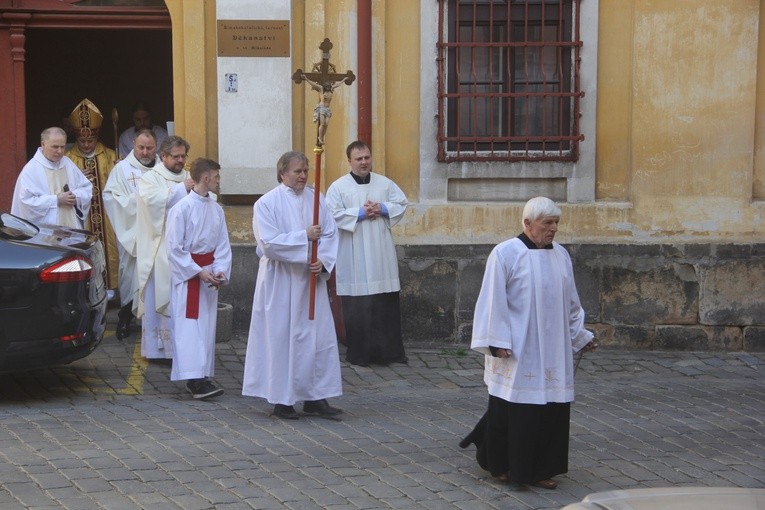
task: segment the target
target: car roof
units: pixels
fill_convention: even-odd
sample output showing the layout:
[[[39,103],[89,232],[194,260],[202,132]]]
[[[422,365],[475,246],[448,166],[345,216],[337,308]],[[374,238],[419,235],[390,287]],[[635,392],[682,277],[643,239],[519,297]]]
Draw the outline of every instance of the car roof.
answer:
[[[630,489],[600,492],[588,495],[579,503],[568,505],[563,510],[720,510],[750,510],[765,509],[765,489],[726,487],[667,487],[659,488]]]

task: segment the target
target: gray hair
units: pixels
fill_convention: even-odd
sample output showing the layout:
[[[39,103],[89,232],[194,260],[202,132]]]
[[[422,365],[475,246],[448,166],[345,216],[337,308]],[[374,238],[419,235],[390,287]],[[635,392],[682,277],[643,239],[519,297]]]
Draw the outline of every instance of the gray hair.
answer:
[[[57,135],[66,138],[67,135],[64,129],[54,126],[55,127],[50,127],[46,129],[41,132],[41,141],[47,141],[53,136]]]
[[[307,157],[304,153],[297,151],[290,151],[283,154],[279,159],[277,163],[277,180],[280,184],[282,181],[282,175],[287,172],[290,164],[293,160],[301,160],[308,166],[309,162]]]
[[[534,221],[544,217],[561,217],[561,209],[549,198],[540,196],[530,199],[524,206],[522,218],[522,226],[525,226],[524,220]]]

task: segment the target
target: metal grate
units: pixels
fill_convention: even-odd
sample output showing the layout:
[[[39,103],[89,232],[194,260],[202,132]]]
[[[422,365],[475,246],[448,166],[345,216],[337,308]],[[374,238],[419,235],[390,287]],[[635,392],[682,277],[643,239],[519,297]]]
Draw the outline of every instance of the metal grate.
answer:
[[[579,72],[581,42],[579,34],[579,0],[439,0],[438,79],[438,161],[577,161],[579,142],[584,138],[579,132],[581,90]]]

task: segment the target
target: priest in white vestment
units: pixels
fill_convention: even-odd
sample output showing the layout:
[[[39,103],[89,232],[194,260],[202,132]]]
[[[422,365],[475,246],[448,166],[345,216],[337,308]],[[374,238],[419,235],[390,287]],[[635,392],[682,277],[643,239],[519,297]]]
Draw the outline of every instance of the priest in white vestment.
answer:
[[[230,279],[232,257],[224,211],[216,202],[214,193],[219,192],[220,178],[220,165],[212,160],[200,158],[192,163],[190,173],[195,183],[190,193],[176,204],[168,213],[167,228],[167,250],[172,276],[172,292],[171,305],[174,324],[174,354],[171,373],[171,381],[187,380],[187,388],[195,399],[208,399],[222,394],[224,390],[213,385],[209,378],[214,377],[218,288]]]
[[[499,480],[551,489],[558,485],[551,477],[567,472],[570,404],[574,399],[574,374],[573,353],[582,350],[588,351],[597,348],[592,333],[585,329],[585,316],[576,290],[572,265],[568,252],[554,240],[561,212],[552,200],[539,196],[528,202],[523,211],[523,233],[496,246],[488,258],[482,285],[475,308],[471,348],[485,354],[485,382],[490,396],[488,410],[475,428],[459,445],[464,448],[471,443],[477,444],[477,462]]]
[[[119,290],[121,305],[118,315],[118,322],[115,335],[119,340],[129,336],[131,323],[135,317],[133,313],[133,303],[137,302],[138,278],[136,266],[137,210],[137,198],[138,184],[144,174],[153,169],[157,163],[157,143],[154,133],[148,129],[141,129],[133,141],[133,148],[124,159],[118,162],[110,173],[102,194],[106,213],[117,237],[117,247],[119,259]]]
[[[338,227],[340,238],[336,268],[337,295],[341,296],[346,339],[346,361],[355,365],[384,364],[395,362],[406,363],[406,356],[402,339],[400,313],[400,286],[397,255],[391,229],[403,218],[408,202],[402,190],[389,178],[372,172],[372,158],[370,148],[363,141],[354,141],[346,149],[351,171],[334,182],[327,190],[327,205],[331,209]]]
[[[65,156],[66,142],[66,133],[62,128],[52,127],[41,132],[41,145],[33,157],[22,169],[17,179],[12,200],[11,213],[37,224],[59,225],[83,229],[89,212],[93,190],[92,184],[77,166]]]
[[[167,212],[178,202],[187,195],[194,183],[184,168],[190,146],[182,137],[173,136],[165,139],[160,148],[160,161],[151,171],[144,173],[138,185],[136,251],[137,255],[138,297],[133,307],[136,316],[142,319],[142,335],[141,348],[142,356],[151,359],[171,359],[173,354],[173,324],[170,307],[171,293],[171,276],[165,241]]]
[[[326,417],[334,417],[342,411],[329,405],[325,399],[343,394],[336,334],[327,292],[326,281],[335,264],[338,240],[335,222],[322,197],[318,224],[313,223],[314,189],[307,187],[308,163],[306,156],[298,151],[283,154],[277,164],[277,179],[282,184],[261,197],[254,205],[253,228],[260,258],[246,354],[242,395],[260,397],[275,405],[273,415],[283,419],[298,419],[299,415],[294,408],[295,402],[304,401],[303,412]],[[315,319],[309,321],[309,289],[311,272],[317,276],[315,295]],[[310,264],[311,243],[318,240],[317,263]]]

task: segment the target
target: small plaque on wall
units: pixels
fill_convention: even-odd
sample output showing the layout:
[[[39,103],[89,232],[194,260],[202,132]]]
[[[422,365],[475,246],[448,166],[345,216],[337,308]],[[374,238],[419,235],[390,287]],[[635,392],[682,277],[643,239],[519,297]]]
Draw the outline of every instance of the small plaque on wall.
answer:
[[[290,57],[290,33],[289,20],[217,20],[218,56],[231,57]]]

